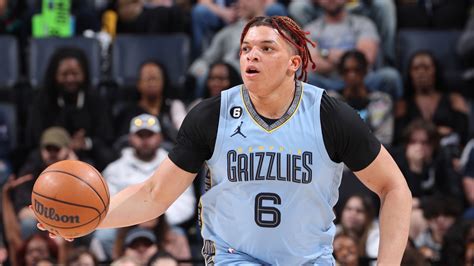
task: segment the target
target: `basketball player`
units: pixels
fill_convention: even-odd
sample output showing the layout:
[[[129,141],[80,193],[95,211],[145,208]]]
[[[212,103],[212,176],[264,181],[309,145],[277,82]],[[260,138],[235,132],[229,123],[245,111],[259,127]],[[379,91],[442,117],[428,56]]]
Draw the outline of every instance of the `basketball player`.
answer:
[[[181,127],[176,146],[150,179],[143,183],[126,188],[113,197],[108,214],[100,226],[104,228],[127,226],[149,220],[163,213],[170,205],[192,182],[204,161],[209,169],[209,177],[206,181],[208,191],[201,197],[199,214],[204,242],[203,253],[207,264],[310,265],[334,265],[332,254],[332,243],[335,232],[333,207],[337,200],[340,181],[344,163],[355,172],[362,182],[379,195],[382,203],[380,216],[381,238],[378,260],[380,264],[399,264],[407,242],[411,196],[404,178],[388,153],[371,133],[355,111],[346,105],[327,96],[323,90],[302,82],[306,77],[306,69],[312,60],[307,46],[310,42],[297,24],[287,17],[257,17],[248,22],[241,36],[240,64],[244,84],[222,92],[220,96],[203,101],[190,112]]]

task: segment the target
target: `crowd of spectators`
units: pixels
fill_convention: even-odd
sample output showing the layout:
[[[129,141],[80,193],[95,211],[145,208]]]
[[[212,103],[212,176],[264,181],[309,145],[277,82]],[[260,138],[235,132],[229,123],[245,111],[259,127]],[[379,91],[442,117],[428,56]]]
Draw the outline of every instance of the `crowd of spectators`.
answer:
[[[474,113],[472,87],[474,83],[474,1],[464,0],[132,0],[0,0],[0,35],[13,36],[19,44],[20,79],[12,86],[0,89],[0,172],[2,229],[0,233],[0,265],[97,265],[104,263],[116,265],[200,265],[204,263],[200,254],[202,244],[196,219],[198,198],[205,192],[201,177],[205,172],[201,171],[195,181],[164,215],[146,223],[121,229],[101,230],[72,242],[51,239],[37,229],[34,215],[28,207],[34,182],[43,169],[59,160],[72,159],[88,162],[101,171],[113,195],[128,185],[140,182],[147,178],[166,156],[173,144],[186,113],[203,99],[218,95],[221,91],[242,83],[239,72],[240,34],[247,20],[260,15],[288,15],[294,19],[317,45],[310,49],[316,67],[310,66],[308,83],[324,88],[330,96],[345,102],[357,111],[383,145],[390,151],[405,177],[413,196],[410,238],[403,259],[404,265],[472,265],[474,260]],[[334,241],[334,257],[339,265],[375,265],[379,240],[377,200],[371,192],[341,185],[341,200],[335,208],[337,231]],[[111,70],[114,66],[111,49],[116,37],[125,34],[143,36],[183,34],[190,40],[186,80],[179,83],[171,82],[168,66],[174,63],[157,58],[148,58],[136,70],[134,86],[121,86],[112,79]],[[29,46],[33,37],[97,38],[101,49],[100,83],[94,84],[87,52],[74,46],[58,47],[48,60],[40,86],[34,88],[28,81]],[[454,82],[445,75],[450,70],[445,67],[436,43],[411,53],[407,62],[401,62],[397,37],[401,31],[411,29],[434,32],[447,30],[461,32],[457,42],[450,45],[461,63],[459,79]],[[7,112],[4,106],[13,106],[14,112]]]

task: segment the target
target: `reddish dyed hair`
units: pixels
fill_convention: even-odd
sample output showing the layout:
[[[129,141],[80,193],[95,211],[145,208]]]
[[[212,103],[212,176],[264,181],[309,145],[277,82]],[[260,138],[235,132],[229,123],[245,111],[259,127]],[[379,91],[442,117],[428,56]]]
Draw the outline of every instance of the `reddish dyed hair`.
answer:
[[[266,26],[277,30],[281,36],[295,48],[302,59],[302,67],[301,72],[297,79],[304,81],[308,80],[307,79],[307,67],[311,61],[313,70],[316,66],[312,58],[307,45],[309,43],[313,47],[315,47],[315,43],[308,38],[309,32],[303,31],[299,25],[294,21],[290,18],[285,16],[257,16],[250,20],[245,26],[242,32],[240,40],[240,44],[242,44],[244,38],[251,27],[262,26]]]

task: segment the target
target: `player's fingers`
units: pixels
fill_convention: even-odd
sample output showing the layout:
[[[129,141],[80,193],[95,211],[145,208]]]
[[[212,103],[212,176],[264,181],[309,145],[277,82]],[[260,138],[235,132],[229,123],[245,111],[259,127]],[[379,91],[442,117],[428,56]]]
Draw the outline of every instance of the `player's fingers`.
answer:
[[[73,242],[75,240],[71,238],[64,238],[65,240],[69,242]]]
[[[41,230],[42,231],[46,231],[46,230],[42,224],[41,223],[37,223],[37,228]]]
[[[53,239],[56,238],[56,235],[50,232],[49,233],[49,237]]]

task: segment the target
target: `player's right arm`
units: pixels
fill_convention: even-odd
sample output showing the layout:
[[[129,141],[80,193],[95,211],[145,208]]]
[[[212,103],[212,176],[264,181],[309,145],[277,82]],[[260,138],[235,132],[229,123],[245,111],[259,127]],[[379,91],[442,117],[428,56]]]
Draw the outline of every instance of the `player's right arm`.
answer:
[[[109,209],[105,218],[99,226],[99,228],[112,228],[128,226],[148,221],[157,217],[164,213],[167,209],[192,183],[197,173],[191,173],[184,170],[179,167],[168,158],[167,158],[154,173],[149,179],[142,183],[130,186],[121,191],[111,198]]]

